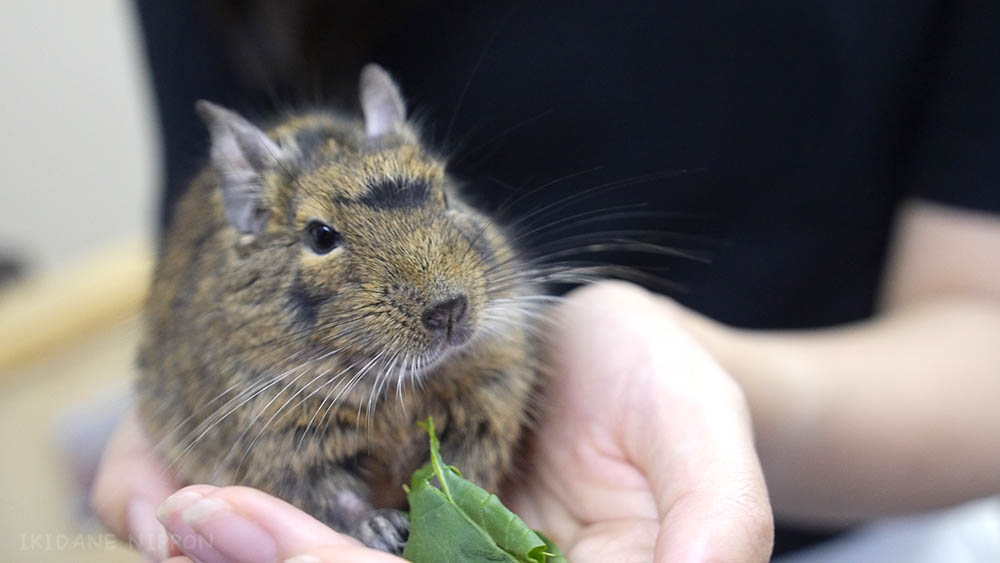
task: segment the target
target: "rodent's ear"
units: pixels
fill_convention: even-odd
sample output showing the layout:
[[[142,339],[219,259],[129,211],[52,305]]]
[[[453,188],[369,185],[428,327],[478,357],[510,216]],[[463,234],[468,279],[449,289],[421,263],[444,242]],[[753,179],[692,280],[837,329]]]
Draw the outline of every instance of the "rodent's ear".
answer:
[[[265,171],[281,164],[290,155],[262,131],[237,113],[207,101],[199,99],[195,109],[211,133],[211,159],[219,179],[226,216],[230,223],[240,232],[253,234],[262,230],[267,219],[267,211],[264,205],[265,187],[263,176]]]
[[[399,88],[388,73],[383,68],[376,64],[370,63],[363,68],[360,77],[360,99],[365,122],[366,134],[370,137],[376,137],[397,130],[406,121],[405,105]]]

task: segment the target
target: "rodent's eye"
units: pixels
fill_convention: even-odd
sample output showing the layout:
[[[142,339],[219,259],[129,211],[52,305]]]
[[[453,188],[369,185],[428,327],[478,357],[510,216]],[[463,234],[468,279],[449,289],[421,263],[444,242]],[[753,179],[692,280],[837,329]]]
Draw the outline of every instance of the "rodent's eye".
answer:
[[[341,234],[328,225],[318,221],[311,221],[307,226],[305,230],[305,239],[312,250],[318,254],[326,254],[333,250],[342,244],[342,238]]]

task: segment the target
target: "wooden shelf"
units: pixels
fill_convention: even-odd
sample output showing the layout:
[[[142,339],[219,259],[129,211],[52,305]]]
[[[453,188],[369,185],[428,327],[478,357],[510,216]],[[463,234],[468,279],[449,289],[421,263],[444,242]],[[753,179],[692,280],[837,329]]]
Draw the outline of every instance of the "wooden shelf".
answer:
[[[56,352],[63,346],[137,313],[141,307],[149,284],[153,261],[149,242],[135,239],[117,244],[79,263],[26,280],[0,292],[0,348],[0,375]]]

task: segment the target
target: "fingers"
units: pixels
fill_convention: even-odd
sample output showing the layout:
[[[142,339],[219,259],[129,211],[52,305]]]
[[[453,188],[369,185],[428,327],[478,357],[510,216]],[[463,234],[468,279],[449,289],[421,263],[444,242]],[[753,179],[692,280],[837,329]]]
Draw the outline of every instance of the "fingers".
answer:
[[[748,407],[739,386],[675,321],[676,312],[666,301],[627,284],[599,284],[573,294],[563,312],[567,333],[562,336],[559,371],[565,380],[553,382],[561,397],[570,401],[569,416],[579,424],[591,420],[596,427],[617,429],[608,443],[620,444],[624,458],[641,470],[652,492],[661,525],[656,541],[655,562],[733,561],[738,562],[768,561],[773,541],[773,519],[761,467],[755,450]]]
[[[752,563],[769,561],[773,545],[774,525],[766,495],[762,495],[763,487],[754,483],[742,493],[733,490],[717,491],[694,491],[672,506],[661,524],[656,544],[654,561],[676,563]]]
[[[626,421],[624,441],[627,453],[645,473],[657,503],[662,523],[656,546],[655,562],[767,562],[773,546],[773,518],[763,473],[754,445],[749,409],[738,386],[710,357],[691,342],[690,356],[682,364],[687,373],[680,378],[684,390],[673,389],[677,375],[669,371],[680,367],[673,363],[652,365],[660,371],[651,373],[646,394],[632,396],[632,404],[640,405]]]
[[[158,516],[166,527],[174,544],[191,559],[206,563],[225,563],[293,561],[299,563],[398,563],[403,559],[367,548],[351,537],[338,533],[291,505],[257,490],[243,487],[216,488],[200,486],[185,488],[171,496],[158,510]]]
[[[646,473],[661,515],[662,523],[657,541],[655,562],[764,562],[769,560],[773,542],[773,518],[762,470],[754,448],[750,418],[742,401],[721,397],[678,413],[665,414],[666,404],[660,406],[657,417],[632,426],[630,449],[637,463]],[[657,439],[652,429],[669,424],[684,426],[683,436],[671,431],[671,440]]]
[[[118,426],[105,451],[91,493],[91,504],[105,526],[123,540],[128,542],[149,557],[158,561],[166,558],[168,543],[166,533],[155,517],[155,508],[178,486],[167,478],[161,463],[154,454],[133,413],[129,413]]]
[[[658,525],[657,520],[635,519],[620,519],[593,524],[581,530],[571,550],[565,553],[567,560],[577,563],[604,563],[610,561],[636,563],[650,560],[650,555],[653,551]]]

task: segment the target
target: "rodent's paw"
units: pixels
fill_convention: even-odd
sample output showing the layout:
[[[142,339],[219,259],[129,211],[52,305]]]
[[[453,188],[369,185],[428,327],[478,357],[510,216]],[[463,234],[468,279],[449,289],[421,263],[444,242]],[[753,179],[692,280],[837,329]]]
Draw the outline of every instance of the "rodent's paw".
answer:
[[[394,509],[380,509],[373,512],[355,528],[351,535],[363,542],[366,546],[383,551],[398,555],[402,553],[409,535],[410,525],[409,519],[402,511]]]

